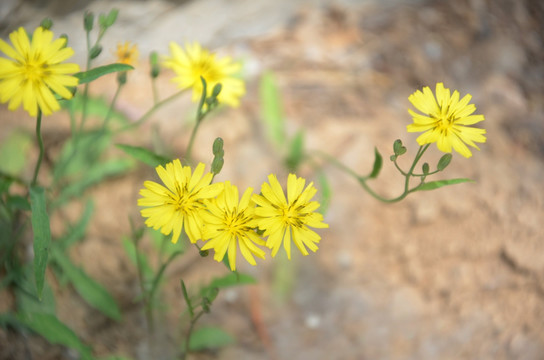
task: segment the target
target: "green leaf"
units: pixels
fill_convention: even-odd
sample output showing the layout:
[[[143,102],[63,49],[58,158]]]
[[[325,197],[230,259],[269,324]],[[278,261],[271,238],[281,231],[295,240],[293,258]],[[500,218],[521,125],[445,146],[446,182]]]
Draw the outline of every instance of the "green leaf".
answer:
[[[324,215],[328,209],[330,202],[332,191],[330,184],[325,174],[323,172],[319,174],[318,181],[320,185],[320,190],[321,198],[320,207],[318,210],[318,212]]]
[[[269,72],[263,75],[260,82],[260,89],[261,115],[267,129],[267,133],[271,141],[277,146],[281,146],[285,143],[284,128],[284,119],[282,105],[278,88],[273,74]]]
[[[91,199],[86,202],[85,208],[81,217],[77,223],[73,226],[68,226],[69,232],[62,237],[58,241],[59,245],[64,249],[66,249],[74,243],[84,238],[86,230],[92,215],[94,211],[94,204]]]
[[[469,182],[474,182],[473,180],[465,178],[457,178],[459,179],[454,179],[444,180],[434,181],[422,184],[415,189],[418,191],[425,191],[437,189],[444,186],[457,184]]]
[[[88,83],[97,79],[105,75],[116,72],[126,71],[134,69],[134,67],[130,65],[126,64],[118,63],[111,64],[94,68],[84,72],[80,72],[73,75],[79,80],[79,84],[83,84]]]
[[[150,166],[155,167],[159,165],[164,165],[172,160],[165,157],[154,153],[151,151],[142,147],[128,145],[122,144],[116,144],[116,147],[120,149],[129,155],[136,159],[145,163]]]
[[[235,272],[232,272],[222,277],[213,279],[210,283],[206,288],[220,288],[218,289],[239,285],[254,284],[258,282],[254,278],[249,275],[239,273]]]
[[[154,273],[144,252],[137,252],[133,242],[125,236],[122,240],[122,244],[124,249],[132,263],[136,266],[140,266],[142,273],[143,278],[145,283],[152,281],[153,277],[154,277]]]
[[[287,157],[286,162],[287,167],[290,172],[295,172],[298,168],[303,159],[304,155],[304,132],[299,130],[292,140],[289,148],[289,152]]]
[[[234,343],[234,338],[230,335],[224,331],[218,328],[212,327],[204,327],[194,331],[191,335],[189,342],[189,351],[199,351],[209,349],[215,349],[229,345]]]
[[[437,165],[437,169],[440,171],[443,171],[450,163],[452,159],[452,154],[450,153],[445,153],[440,159]]]
[[[35,312],[52,314],[56,314],[56,303],[53,291],[46,280],[44,283],[41,300],[40,298],[39,300],[33,279],[33,269],[30,264],[23,267],[21,272],[17,275],[17,285],[15,288],[15,295],[17,307],[17,311],[21,313],[26,312],[34,313]]]
[[[7,206],[11,209],[15,209],[20,210],[27,211],[31,210],[30,204],[26,198],[19,195],[8,195],[7,200]]]
[[[115,109],[110,109],[111,105],[111,102],[102,97],[88,96],[85,107],[86,114],[89,116],[95,116],[103,120],[109,114],[111,121],[115,121],[125,125],[130,123],[130,121],[125,114]],[[83,114],[84,102],[85,97],[79,92],[73,96],[71,100],[60,102],[61,106],[74,114]]]
[[[121,320],[121,314],[118,305],[108,291],[103,286],[99,284],[86,274],[82,269],[75,266],[68,257],[58,250],[57,251],[54,247],[52,253],[54,262],[59,266],[82,298],[89,304],[100,311],[107,316],[117,321]]]
[[[130,161],[121,159],[119,160],[112,160],[97,164],[88,170],[85,174],[86,176],[80,180],[72,183],[68,186],[64,187],[58,197],[54,200],[53,206],[58,206],[69,200],[70,198],[80,196],[88,188],[98,183],[108,177],[122,174],[128,171],[133,167],[133,163]]]
[[[372,171],[368,177],[371,178],[376,178],[379,174],[381,170],[383,163],[383,159],[377,148],[375,146],[375,158]]]
[[[25,326],[42,336],[53,344],[58,344],[77,350],[82,355],[84,359],[91,359],[91,348],[85,345],[78,337],[75,332],[71,330],[68,326],[63,323],[53,314],[41,313],[21,313],[17,315],[17,320]]]
[[[31,214],[31,222],[34,235],[33,245],[34,251],[34,273],[38,297],[41,298],[48,258],[50,242],[51,242],[50,224],[46,206],[45,192],[43,188],[34,186],[30,188]]]

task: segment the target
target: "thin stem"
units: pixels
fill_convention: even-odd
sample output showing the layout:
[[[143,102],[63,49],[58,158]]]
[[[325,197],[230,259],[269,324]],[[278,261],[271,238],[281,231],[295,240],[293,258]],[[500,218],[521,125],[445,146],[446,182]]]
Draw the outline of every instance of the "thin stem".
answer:
[[[198,314],[191,318],[190,324],[185,340],[185,350],[181,356],[181,360],[185,360],[187,355],[189,352],[189,348],[190,338],[192,334],[195,325],[198,320],[205,312],[204,310],[201,310]]]
[[[152,311],[151,302],[147,293],[146,292],[144,283],[142,267],[138,250],[138,239],[133,228],[133,234],[132,238],[135,250],[136,263],[137,267],[137,272],[140,289],[144,303],[145,313],[147,325],[148,334],[152,334],[154,326],[153,323],[153,316]],[[130,222],[132,229],[133,227],[132,218]]]
[[[125,126],[118,130],[117,131],[118,133],[123,132],[132,128],[140,125],[144,122],[157,110],[162,106],[171,101],[182,94],[185,90],[185,89],[176,93],[161,101],[154,104],[141,118],[134,122]]]
[[[155,78],[152,78],[152,85],[153,103],[154,105],[158,103],[159,102],[158,98],[159,99],[157,87],[156,83]]]
[[[192,131],[190,139],[186,152],[185,156],[188,161],[190,162],[191,160],[192,150],[195,138],[196,138],[196,134],[200,125],[201,121],[198,121],[198,119]]]
[[[82,109],[82,116],[80,125],[79,130],[79,132],[82,132],[83,130],[87,115],[87,103],[89,88],[89,83],[86,83],[84,87]],[[86,31],[86,42],[87,52],[86,67],[85,71],[88,71],[90,67],[91,63],[91,56],[90,35],[90,31]]]
[[[174,259],[174,258],[183,253],[183,251],[177,251],[173,253],[172,253],[165,263],[163,264],[162,265],[154,279],[152,285],[149,296],[150,302],[151,304],[153,301],[153,299],[159,283],[162,276],[167,267]]]
[[[36,185],[37,181],[38,174],[40,169],[43,158],[44,153],[44,149],[43,140],[41,134],[41,125],[42,113],[40,109],[38,109],[37,119],[36,126],[36,135],[39,147],[39,155],[37,163],[34,172],[33,179],[31,184],[32,186]]]
[[[118,82],[118,86],[115,93],[105,118],[103,124],[102,130],[105,131],[107,128],[108,123],[110,119],[118,97],[120,93],[123,86],[123,84]]]

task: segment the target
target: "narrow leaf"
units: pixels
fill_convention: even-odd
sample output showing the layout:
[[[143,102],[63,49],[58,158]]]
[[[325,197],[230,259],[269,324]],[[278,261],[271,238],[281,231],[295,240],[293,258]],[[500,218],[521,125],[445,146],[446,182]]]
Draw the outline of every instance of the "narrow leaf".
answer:
[[[61,253],[60,251],[53,249],[53,258],[55,262],[62,270],[74,287],[78,293],[87,303],[111,318],[118,321],[121,319],[121,314],[118,305],[108,291],[103,286],[99,284],[90,277],[81,269],[75,266],[68,257]]]
[[[116,147],[120,149],[126,153],[136,159],[145,163],[150,166],[155,167],[159,165],[164,165],[172,160],[163,156],[156,154],[149,150],[142,147],[128,145],[122,144],[116,144]]]
[[[261,115],[267,129],[268,135],[275,145],[280,146],[285,142],[284,129],[284,118],[280,94],[274,77],[272,73],[265,73],[262,77],[260,83],[260,98],[262,113]]]
[[[320,173],[318,179],[320,186],[321,201],[320,205],[321,205],[318,210],[318,212],[324,215],[328,209],[332,193],[332,190],[329,182],[325,174],[324,173]]]
[[[298,168],[303,159],[304,153],[304,131],[299,131],[294,137],[291,142],[289,149],[289,153],[286,162],[288,170],[294,173]]]
[[[224,288],[232,286],[250,284],[255,284],[256,280],[252,277],[248,275],[234,272],[232,272],[222,277],[213,279],[207,287],[208,288]]]
[[[43,188],[34,186],[30,188],[31,216],[31,222],[34,235],[33,247],[34,249],[34,276],[35,278],[38,297],[41,298],[43,287],[49,252],[49,248],[51,240],[50,225],[46,207],[45,192]]]
[[[369,176],[369,178],[376,178],[379,174],[381,170],[383,162],[383,159],[377,148],[375,146],[375,158],[372,171]]]
[[[114,63],[116,64],[111,64],[94,68],[87,71],[74,74],[75,77],[79,79],[79,84],[83,84],[88,83],[100,77],[111,73],[130,70],[135,69],[131,65],[118,63]]]
[[[192,319],[193,315],[194,317],[194,312],[192,303],[188,294],[185,284],[183,280],[180,280],[181,284],[183,296],[187,305],[189,313],[190,313]]]
[[[437,189],[444,186],[457,184],[469,182],[474,182],[473,180],[465,178],[457,178],[459,179],[454,179],[444,180],[434,181],[422,184],[415,189],[418,191],[424,191]]]
[[[91,349],[81,341],[73,330],[59,320],[55,315],[44,313],[21,313],[17,315],[17,320],[25,326],[42,336],[53,344],[59,344],[76,350],[81,354],[84,359],[91,359]]]
[[[127,254],[131,261],[135,266],[139,266],[143,276],[145,282],[149,282],[153,279],[154,273],[145,254],[141,252],[137,252],[135,247],[134,242],[125,237],[122,241],[123,246]]]
[[[206,327],[195,330],[192,334],[189,341],[189,351],[199,351],[207,349],[216,349],[234,343],[234,338],[230,335],[224,331],[218,328],[212,327]]]

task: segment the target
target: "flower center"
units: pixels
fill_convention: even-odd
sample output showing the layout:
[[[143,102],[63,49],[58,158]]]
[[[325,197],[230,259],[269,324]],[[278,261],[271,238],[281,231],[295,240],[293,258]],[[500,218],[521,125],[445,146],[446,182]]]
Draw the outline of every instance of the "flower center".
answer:
[[[23,71],[25,75],[27,80],[33,82],[42,81],[46,74],[47,70],[47,64],[43,63],[28,61],[23,66]]]
[[[283,222],[288,225],[296,227],[300,227],[304,224],[303,219],[304,215],[300,214],[299,209],[300,211],[300,207],[295,207],[294,205],[290,205],[286,208],[283,208],[282,211],[281,217]]]
[[[230,235],[235,236],[239,235],[249,230],[248,222],[251,220],[251,216],[245,214],[245,210],[239,213],[234,208],[233,210],[225,212],[224,220],[225,230],[229,232]]]
[[[170,196],[171,201],[170,203],[174,206],[175,210],[180,212],[186,215],[191,213],[197,210],[202,207],[201,202],[196,199],[195,194],[191,193],[186,189],[183,189],[176,185],[176,196]]]

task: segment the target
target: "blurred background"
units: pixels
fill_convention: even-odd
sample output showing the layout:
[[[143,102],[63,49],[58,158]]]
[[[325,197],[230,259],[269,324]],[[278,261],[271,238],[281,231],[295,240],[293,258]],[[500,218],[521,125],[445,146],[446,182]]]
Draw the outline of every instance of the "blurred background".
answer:
[[[242,61],[248,91],[239,109],[223,109],[202,125],[194,155],[199,161],[211,162],[211,144],[218,135],[225,140],[225,165],[218,179],[258,188],[270,172],[286,177],[282,156],[286,151],[271,142],[263,124],[259,90],[263,75],[272,76],[280,91],[287,139],[304,130],[306,149],[325,151],[362,174],[371,172],[375,145],[384,156],[384,170],[373,186],[388,197],[400,194],[404,183],[389,160],[394,140],[401,138],[408,149],[408,159],[417,153],[416,135],[405,132],[410,122],[408,96],[416,90],[442,82],[449,88],[472,96],[478,113],[484,114],[488,140],[469,160],[456,154],[442,178],[469,177],[476,182],[413,194],[398,204],[382,204],[370,197],[354,180],[332,166],[323,164],[332,194],[325,217],[331,228],[323,230],[319,252],[287,262],[279,257],[260,262],[256,268],[240,263],[240,270],[258,278],[259,284],[223,291],[201,323],[222,327],[237,340],[233,345],[193,355],[191,359],[528,359],[544,358],[544,185],[544,2],[537,0],[382,1],[370,0],[301,0],[87,1],[3,0],[0,6],[0,34],[3,39],[20,26],[33,30],[45,16],[53,19],[55,35],[69,34],[69,44],[76,51],[75,60],[83,66],[85,46],[82,20],[85,9],[97,14],[120,9],[118,20],[103,40],[104,51],[95,64],[113,63],[116,43],[130,41],[139,45],[140,59],[117,103],[128,119],[137,119],[152,105],[148,58],[150,50],[167,56],[169,42],[198,41],[210,49]],[[73,249],[72,259],[108,289],[120,305],[124,320],[115,323],[86,305],[71,289],[55,286],[58,316],[101,356],[115,354],[146,359],[142,309],[134,302],[139,292],[136,271],[122,248],[121,238],[130,232],[128,216],[138,219],[137,198],[143,181],[153,176],[153,169],[143,166],[85,192],[84,197],[94,200],[96,210],[84,241]],[[138,132],[124,136],[119,142],[159,149],[180,157],[188,141],[195,107],[186,96],[158,111]],[[226,272],[222,265],[191,252],[169,268],[163,292],[163,341],[174,344],[184,304],[179,287],[179,278],[195,289],[202,282]],[[0,359],[63,359],[73,359],[74,354],[37,337],[24,339],[0,329]],[[17,133],[33,134],[34,122],[24,111],[9,112],[6,105],[0,106],[0,141],[4,142]],[[44,119],[43,128],[46,145],[69,135],[68,116],[60,112]],[[115,76],[93,82],[90,93],[108,100],[115,96]],[[159,79],[161,96],[174,93],[173,74],[165,70]],[[24,153],[29,165],[20,171],[29,179],[38,151],[29,144]],[[74,203],[63,215],[75,219],[82,211],[82,204]],[[318,183],[312,167],[302,167],[298,174]],[[441,155],[433,144],[426,159],[433,165]],[[2,310],[13,306],[12,299],[0,297]],[[59,229],[63,219],[52,218],[52,231]]]

